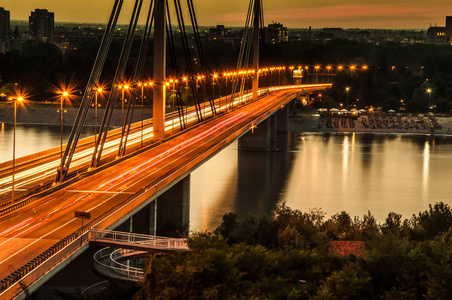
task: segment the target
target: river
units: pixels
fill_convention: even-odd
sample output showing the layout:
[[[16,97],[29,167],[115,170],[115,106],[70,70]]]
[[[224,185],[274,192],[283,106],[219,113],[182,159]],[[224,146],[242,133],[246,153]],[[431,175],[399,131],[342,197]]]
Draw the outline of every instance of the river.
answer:
[[[452,187],[449,181],[452,176],[452,136],[413,135],[403,134],[332,134],[296,133],[292,132],[287,134],[278,134],[278,141],[270,152],[237,151],[237,142],[233,143],[192,173],[191,178],[190,229],[196,231],[213,230],[220,222],[223,214],[233,212],[242,217],[250,213],[260,216],[271,214],[276,206],[284,202],[290,207],[304,211],[315,208],[321,208],[328,216],[343,211],[348,212],[352,217],[357,216],[361,217],[369,211],[382,223],[389,212],[398,212],[408,219],[411,215],[427,209],[429,204],[441,201],[452,205],[451,193]],[[60,126],[18,125],[16,133],[16,157],[58,146],[60,142]],[[12,125],[1,123],[0,128],[0,162],[12,159]],[[64,143],[70,131],[70,126],[64,130]],[[85,132],[85,137],[91,133]]]

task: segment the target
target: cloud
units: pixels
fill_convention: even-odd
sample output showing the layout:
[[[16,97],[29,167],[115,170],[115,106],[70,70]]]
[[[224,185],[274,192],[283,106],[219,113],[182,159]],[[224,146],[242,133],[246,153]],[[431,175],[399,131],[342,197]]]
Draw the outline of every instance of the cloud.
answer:
[[[279,21],[291,27],[305,27],[311,25],[317,25],[320,27],[334,26],[339,27],[347,27],[352,26],[357,27],[403,28],[428,27],[430,22],[444,22],[445,18],[444,12],[448,10],[452,12],[452,5],[442,6],[418,5],[414,5],[407,3],[398,3],[396,4],[367,4],[345,5],[338,5],[305,9],[306,8],[287,9],[270,11],[265,13],[265,19],[269,21]]]

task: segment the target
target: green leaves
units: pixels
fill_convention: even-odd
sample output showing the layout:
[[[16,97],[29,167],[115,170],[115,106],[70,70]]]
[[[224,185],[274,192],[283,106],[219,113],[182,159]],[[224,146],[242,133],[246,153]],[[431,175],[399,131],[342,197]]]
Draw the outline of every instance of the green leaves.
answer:
[[[361,218],[351,218],[345,211],[324,220],[325,214],[319,210],[304,212],[293,210],[283,204],[276,209],[274,216],[261,218],[250,215],[241,220],[233,214],[224,215],[222,223],[214,233],[198,233],[191,236],[188,241],[191,251],[171,254],[150,259],[145,265],[146,279],[140,292],[136,295],[136,299],[152,298],[157,299],[367,299],[371,298],[394,299],[448,299],[452,293],[452,247],[452,213],[450,207],[443,203],[438,203],[408,220],[403,220],[400,214],[390,213],[383,224],[379,224],[369,212]],[[330,240],[350,240],[365,241],[367,250],[358,257],[354,255],[335,256],[327,252]]]

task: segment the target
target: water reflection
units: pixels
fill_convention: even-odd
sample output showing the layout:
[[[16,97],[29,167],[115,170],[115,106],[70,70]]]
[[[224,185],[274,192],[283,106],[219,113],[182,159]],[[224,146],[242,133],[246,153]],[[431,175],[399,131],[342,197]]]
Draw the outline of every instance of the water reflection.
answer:
[[[278,142],[272,146],[273,150],[269,152],[237,151],[237,142],[232,144],[213,158],[200,168],[192,173],[191,182],[191,202],[190,229],[200,231],[215,229],[221,220],[222,215],[229,212],[234,212],[241,216],[251,213],[259,216],[270,215],[285,193],[284,189],[287,185],[288,176],[291,172],[295,155],[292,150],[298,142],[294,140],[298,137],[294,135],[280,134],[278,138]]]
[[[60,145],[60,126],[56,125],[33,125],[17,124],[16,129],[16,158],[24,156],[49,149]],[[2,123],[0,137],[0,162],[4,162],[12,159],[13,143],[13,124],[7,123]],[[64,126],[63,140],[64,144],[68,140],[72,126]],[[81,138],[87,137],[93,134],[93,130],[86,128],[82,133]]]
[[[305,134],[289,133],[278,145],[279,152],[260,153],[256,152],[239,152],[235,143],[192,174],[192,183],[203,182],[211,191],[208,198],[199,198],[207,192],[201,187],[192,185],[191,198],[191,230],[207,230],[215,228],[219,223],[223,214],[232,211],[242,216],[252,212],[258,215],[270,214],[275,206],[284,200],[289,206],[305,211],[317,207],[331,215],[344,210],[354,216],[362,216],[369,210],[381,223],[390,211],[394,211],[408,218],[413,214],[426,209],[428,204],[440,201],[452,204],[450,197],[452,186],[448,182],[452,175],[452,137],[443,136],[385,135],[359,134]],[[211,174],[206,174],[204,168],[210,170]],[[223,169],[228,171],[222,175]]]

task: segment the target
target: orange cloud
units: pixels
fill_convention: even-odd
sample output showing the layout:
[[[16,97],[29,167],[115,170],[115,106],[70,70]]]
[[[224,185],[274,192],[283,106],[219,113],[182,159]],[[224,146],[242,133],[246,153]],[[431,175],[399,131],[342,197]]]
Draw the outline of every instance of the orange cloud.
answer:
[[[438,26],[443,26],[447,10],[452,12],[452,4],[438,6],[426,4],[398,3],[394,4],[366,4],[336,5],[320,7],[308,8],[299,7],[268,11],[264,11],[265,22],[269,23],[273,21],[280,22],[289,27],[343,27],[380,28],[421,28],[425,29],[432,23],[438,23]],[[229,13],[231,14],[217,15],[213,19],[202,17],[204,24],[208,24],[221,22],[230,26],[242,26],[246,17],[245,13]]]

